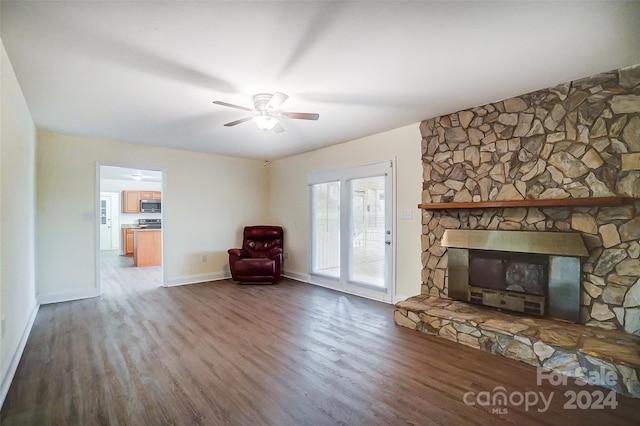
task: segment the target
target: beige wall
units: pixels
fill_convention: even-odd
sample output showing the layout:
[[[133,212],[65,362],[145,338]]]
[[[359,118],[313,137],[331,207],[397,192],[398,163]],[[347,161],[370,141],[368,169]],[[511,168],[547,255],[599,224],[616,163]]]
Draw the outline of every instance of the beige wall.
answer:
[[[164,170],[163,203],[163,220],[165,284],[170,285],[228,277],[227,249],[240,244],[241,230],[245,224],[268,223],[282,224],[287,231],[286,244],[292,258],[287,260],[285,270],[293,276],[305,278],[307,271],[307,177],[309,172],[388,159],[396,159],[396,190],[397,208],[413,210],[413,219],[397,221],[397,299],[420,293],[420,213],[417,208],[421,192],[420,134],[417,124],[273,162],[266,167],[262,162],[88,138],[74,135],[40,132],[38,138],[38,208],[37,212],[38,236],[38,293],[41,301],[48,302],[92,296],[96,294],[96,163]],[[202,254],[207,254],[208,263],[201,263]]]
[[[415,124],[341,144],[271,162],[269,166],[270,176],[270,209],[274,222],[281,224],[285,229],[285,250],[291,254],[291,258],[286,260],[284,267],[286,273],[297,278],[306,279],[308,272],[308,202],[307,185],[308,173],[316,171],[358,165],[385,160],[395,160],[396,174],[396,190],[397,210],[410,209],[413,213],[413,218],[409,220],[397,218],[396,244],[397,250],[396,279],[396,300],[419,294],[421,281],[420,272],[421,267],[420,252],[421,216],[417,206],[420,202],[421,196],[422,167],[421,160],[421,138],[418,124]]]
[[[0,317],[4,323],[4,334],[0,339],[0,402],[4,399],[36,311],[35,282],[34,270],[35,206],[35,156],[36,130],[30,113],[20,87],[6,53],[4,46],[0,41],[1,52],[0,111],[0,267]]]
[[[71,135],[42,132],[38,134],[37,157],[38,178],[37,221],[38,228],[37,245],[38,297],[46,302],[92,296],[96,291],[96,228],[95,215],[97,200],[96,163],[160,170],[164,171],[163,196],[163,228],[165,284],[170,285],[201,281],[228,276],[228,261],[226,249],[239,245],[242,227],[246,224],[264,223],[267,218],[268,200],[267,171],[262,162],[256,161],[82,137]],[[208,262],[201,263],[202,254],[207,254]]]

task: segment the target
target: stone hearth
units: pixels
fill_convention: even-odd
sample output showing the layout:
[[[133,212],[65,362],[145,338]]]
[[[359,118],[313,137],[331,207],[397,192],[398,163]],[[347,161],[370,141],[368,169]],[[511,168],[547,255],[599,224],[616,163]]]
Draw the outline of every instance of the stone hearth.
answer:
[[[435,296],[419,295],[396,304],[394,320],[398,325],[441,337],[464,345],[524,362],[530,365],[560,372],[568,376],[582,378],[603,377],[602,368],[617,379],[612,387],[603,381],[600,385],[624,395],[640,398],[640,337],[617,331],[611,331],[543,318],[532,318],[499,312],[493,309]]]

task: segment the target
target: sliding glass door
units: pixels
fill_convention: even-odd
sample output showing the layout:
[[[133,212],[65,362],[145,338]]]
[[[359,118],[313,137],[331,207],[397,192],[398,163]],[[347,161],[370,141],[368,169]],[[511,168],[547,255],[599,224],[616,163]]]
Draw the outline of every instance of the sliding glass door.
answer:
[[[314,173],[310,177],[310,240],[311,244],[310,269],[312,280],[319,284],[356,294],[380,300],[391,300],[393,281],[393,247],[392,232],[393,226],[392,165],[389,161],[381,163],[338,170]]]

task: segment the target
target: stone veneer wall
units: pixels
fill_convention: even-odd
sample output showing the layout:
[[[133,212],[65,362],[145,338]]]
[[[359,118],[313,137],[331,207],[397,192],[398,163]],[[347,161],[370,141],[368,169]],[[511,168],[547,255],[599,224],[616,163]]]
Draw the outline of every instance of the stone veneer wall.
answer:
[[[552,199],[621,196],[640,198],[640,64],[634,66],[600,74],[520,96],[423,121],[421,125],[423,172],[423,203],[535,199]],[[515,208],[460,210],[424,210],[422,216],[422,294],[447,296],[447,252],[439,243],[445,229],[488,229],[580,232],[589,248],[589,258],[582,258],[581,323],[608,329],[620,329],[640,336],[640,199],[627,205],[617,207],[543,208]]]

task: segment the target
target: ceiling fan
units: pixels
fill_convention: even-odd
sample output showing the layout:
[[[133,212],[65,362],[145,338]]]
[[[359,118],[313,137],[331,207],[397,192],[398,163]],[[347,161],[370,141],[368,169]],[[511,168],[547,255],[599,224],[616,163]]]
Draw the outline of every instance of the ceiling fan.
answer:
[[[277,133],[283,132],[284,128],[280,124],[278,119],[281,117],[286,117],[294,119],[318,120],[320,114],[314,113],[308,113],[286,112],[278,109],[286,99],[287,101],[288,95],[280,92],[276,92],[272,94],[264,93],[256,94],[253,98],[254,109],[253,109],[221,101],[212,101],[215,104],[251,112],[251,116],[224,124],[224,126],[229,127],[249,121],[253,119],[259,129],[266,130],[272,130]]]

